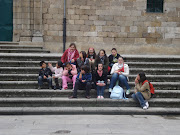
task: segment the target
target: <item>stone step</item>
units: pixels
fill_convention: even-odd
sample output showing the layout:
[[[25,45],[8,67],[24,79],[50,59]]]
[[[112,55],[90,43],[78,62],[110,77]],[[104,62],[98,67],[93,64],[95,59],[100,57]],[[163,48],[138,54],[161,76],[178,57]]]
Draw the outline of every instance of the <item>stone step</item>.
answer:
[[[1,45],[0,43],[0,49],[43,49],[43,46],[39,46],[25,45]]]
[[[55,90],[43,89],[39,90],[35,89],[27,89],[29,90],[23,89],[0,89],[0,97],[3,98],[8,98],[27,97],[27,98],[32,97],[46,98],[59,97],[67,97],[71,96],[73,91],[69,89],[67,90],[61,90],[57,89]],[[153,98],[180,98],[180,90],[155,90],[155,96],[154,94]],[[90,92],[90,94],[92,98],[96,98],[97,96],[97,91],[94,89],[93,88]],[[78,90],[78,97],[84,97],[85,95],[85,90]],[[107,88],[104,93],[104,97],[107,98],[109,98],[109,92]],[[131,94],[134,93],[134,90],[131,90],[131,93],[128,97],[132,98],[130,97]]]
[[[19,42],[10,42],[4,41],[0,41],[0,45],[19,45]]]
[[[0,53],[0,60],[3,61],[9,60],[14,61],[39,61],[39,62],[43,60],[44,61],[57,61],[61,59],[62,54],[60,52],[59,54],[55,53],[40,53],[42,54],[34,53],[26,53],[28,54],[22,53]]]
[[[81,115],[79,114],[84,115],[180,115],[180,108],[171,108],[155,107],[151,107],[147,110],[144,110],[139,107],[0,107],[0,115]]]
[[[65,98],[61,98],[57,97],[59,98],[0,98],[0,107],[138,107],[140,106],[139,103],[134,102],[132,98],[131,98],[124,100],[118,100],[106,98],[104,99],[91,98],[91,99],[82,98],[72,99]],[[180,106],[180,99],[172,98],[152,98],[152,99],[148,101],[151,108],[152,107],[162,107],[169,108],[167,107],[175,108],[179,108]]]
[[[50,53],[50,51],[42,49],[0,49],[0,53]]]
[[[37,74],[0,74],[0,81],[37,81],[37,79],[39,75]],[[148,80],[151,82],[179,82],[180,78],[180,75],[147,75]],[[129,81],[132,81],[132,83],[135,79],[137,75],[129,75]],[[111,77],[111,75],[108,75],[109,80]]]
[[[138,73],[143,71],[144,73],[145,71],[146,75],[176,75],[180,74],[180,69],[171,69],[165,68],[167,69],[163,68],[152,68],[154,69],[150,68],[129,68],[130,72],[130,74],[138,74]],[[3,74],[37,74],[39,71],[40,67],[0,67],[0,73]]]
[[[180,66],[180,63],[164,62],[126,62],[126,64],[128,64],[130,68],[171,68],[176,69],[178,68],[179,70]],[[11,61],[7,60],[6,61],[0,60],[0,67],[30,67],[28,66],[33,67],[39,67],[39,65],[40,61],[13,61],[15,60]],[[56,65],[57,61],[44,61],[47,63],[52,63],[54,67]]]
[[[136,61],[141,62],[180,62],[180,56],[178,55],[121,55],[123,56],[125,61],[128,62],[138,62]]]
[[[45,60],[43,61],[55,61],[59,60],[62,55],[62,53],[57,54],[57,53],[46,54],[42,54],[30,53],[27,55],[28,54],[18,53],[11,53],[13,54],[5,53],[1,53],[0,56],[0,60],[9,60],[22,61],[26,60],[37,61]],[[174,63],[176,62],[180,63],[180,56],[176,55],[152,55],[154,56],[148,55],[121,55],[125,58],[125,62],[170,62]]]
[[[37,81],[1,81],[0,83],[1,89],[13,89],[11,88],[18,89],[36,89],[38,88],[38,84]],[[156,90],[179,90],[180,88],[180,83],[178,82],[152,82],[152,83]],[[134,82],[129,82],[130,87],[133,88],[134,86]],[[72,83],[68,83],[68,88],[71,89],[72,89]],[[46,82],[45,87],[47,87],[47,83]],[[109,83],[109,81],[107,86],[108,88]],[[93,89],[93,84],[92,87]]]

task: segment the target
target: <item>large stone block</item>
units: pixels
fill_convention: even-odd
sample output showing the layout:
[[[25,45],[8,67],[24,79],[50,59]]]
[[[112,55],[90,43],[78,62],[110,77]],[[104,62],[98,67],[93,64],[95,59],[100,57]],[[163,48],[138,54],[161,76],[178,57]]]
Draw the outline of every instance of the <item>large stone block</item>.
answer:
[[[97,32],[84,32],[84,36],[95,37],[97,36]]]
[[[49,31],[51,30],[47,31],[47,36],[58,36],[59,34],[59,32],[57,31]]]
[[[157,42],[157,38],[146,38],[146,43],[149,44],[156,44]]]
[[[98,16],[94,15],[96,16],[89,16],[89,20],[98,20]]]
[[[78,15],[71,15],[71,20],[79,20],[80,16]]]
[[[67,36],[74,37],[83,36],[84,33],[81,31],[67,31]]]
[[[84,20],[75,20],[75,24],[80,25],[84,25],[85,21],[84,23]]]
[[[106,25],[106,21],[101,21],[95,20],[94,23],[94,25],[99,25],[97,26]]]
[[[88,20],[89,18],[89,16],[87,15],[80,15],[80,20]]]
[[[103,37],[103,42],[108,43],[113,43],[115,39],[116,38],[105,37],[104,39]]]
[[[48,11],[49,14],[58,14],[59,12],[59,8],[49,8]]]

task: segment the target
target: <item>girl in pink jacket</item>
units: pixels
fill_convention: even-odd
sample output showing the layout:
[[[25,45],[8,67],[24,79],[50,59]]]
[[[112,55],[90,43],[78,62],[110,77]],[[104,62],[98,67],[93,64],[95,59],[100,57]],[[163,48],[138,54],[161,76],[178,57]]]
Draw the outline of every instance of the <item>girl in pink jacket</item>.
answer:
[[[73,89],[76,81],[77,73],[76,65],[71,64],[68,62],[66,63],[65,64],[64,71],[63,72],[62,81],[63,89],[67,89],[68,88],[67,83],[69,82],[73,82]]]

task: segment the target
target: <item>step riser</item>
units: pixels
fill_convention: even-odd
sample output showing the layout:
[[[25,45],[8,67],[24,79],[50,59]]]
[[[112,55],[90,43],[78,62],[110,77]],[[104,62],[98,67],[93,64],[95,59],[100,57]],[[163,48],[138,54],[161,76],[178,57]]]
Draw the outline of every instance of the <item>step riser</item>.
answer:
[[[21,76],[3,76],[1,73],[0,77],[0,81],[37,81],[38,76],[25,76],[27,75]],[[148,80],[151,82],[179,82],[180,78],[180,77],[169,78],[167,77],[168,78],[154,77],[155,78],[148,77]],[[129,81],[132,82],[134,81],[135,77],[129,77]]]
[[[3,98],[7,97],[8,98],[12,98],[23,97],[21,98],[28,97],[26,98],[35,97],[43,98],[48,97],[46,98],[55,97],[67,97],[71,96],[73,92],[65,92],[67,91],[62,92],[58,92],[60,90],[56,89],[58,90],[51,90],[54,92],[43,92],[42,93],[40,89],[39,92],[22,92],[16,93],[8,92],[10,93],[6,92],[0,92],[0,97]],[[168,92],[170,93],[157,93],[155,94],[155,98],[180,98],[180,93],[174,93]],[[85,97],[85,91],[81,90],[81,92],[79,89],[78,93],[78,97],[82,98]],[[92,98],[97,98],[97,94],[95,90],[91,90],[90,94]],[[109,98],[110,96],[109,92],[107,90],[104,94],[105,99],[106,98]],[[132,92],[131,94],[126,97],[132,98],[131,97]],[[53,91],[57,91],[55,92]]]
[[[25,50],[30,49],[28,50],[35,49],[43,49],[43,47],[27,47],[23,46],[25,47],[17,46],[0,46],[0,49],[27,49]]]
[[[138,103],[132,102],[128,102],[124,101],[120,102],[116,100],[115,100],[111,102],[106,102],[102,100],[101,101],[99,100],[89,101],[83,102],[75,100],[69,101],[65,102],[67,101],[34,101],[13,101],[13,102],[6,100],[8,101],[1,101],[0,103],[0,107],[138,107],[141,105]],[[176,102],[166,102],[168,103],[160,102],[153,102],[149,101],[150,106],[153,107],[164,107],[179,108],[180,106],[180,104]]]
[[[88,108],[84,109],[85,108],[77,110],[79,109],[73,110],[75,109],[61,110],[41,110],[43,111],[36,109],[38,110],[33,110],[27,109],[29,110],[21,109],[19,110],[15,109],[11,109],[11,111],[7,110],[4,110],[0,111],[0,115],[174,115],[180,115],[180,112],[178,111],[162,111],[158,112],[154,111],[147,112],[149,111],[128,111],[114,110],[110,111],[104,110],[103,111],[87,109]]]
[[[19,62],[15,62],[17,63],[11,62],[0,62],[0,67],[39,67],[39,62],[41,61],[38,61],[35,63],[26,62],[28,63],[23,62],[25,63]],[[134,65],[129,64],[129,67],[134,68],[169,68],[176,69],[180,69],[180,65],[179,64],[175,65],[147,65],[143,64],[141,65],[137,64],[139,65],[136,65],[132,64]],[[54,67],[56,63],[52,62],[54,63],[50,62],[51,63],[52,63]]]
[[[139,73],[143,71],[148,75],[179,75],[180,73],[180,71],[175,71],[177,70],[173,71],[165,71],[163,70],[159,71],[147,70],[141,69],[143,70],[130,70],[130,74],[134,74],[134,75]],[[12,69],[14,70],[10,69],[5,69],[1,68],[0,71],[1,74],[38,74],[39,70],[40,69]]]
[[[38,88],[38,84],[37,83],[23,84],[6,84],[2,83],[4,84],[1,83],[1,89],[36,89]],[[154,86],[156,90],[178,90],[180,89],[180,85],[175,85],[177,84],[172,85],[168,86],[170,85],[157,84],[156,85],[152,85]],[[68,84],[68,88],[71,89],[72,89],[72,84]],[[134,84],[130,84],[128,85],[132,88],[134,88]],[[47,87],[49,86],[45,85],[46,87],[44,88],[49,88]],[[108,87],[110,85],[107,85],[107,89]]]
[[[31,57],[27,56],[1,56],[0,60],[1,59],[2,60],[23,60],[27,61],[25,60],[39,61],[43,60],[48,61],[46,60],[51,61],[56,61],[60,59],[60,57],[56,57],[44,56],[41,58],[38,56],[29,56]],[[163,59],[155,58],[138,58],[134,57],[136,58],[128,58],[125,60],[125,64],[127,62],[176,62],[180,63],[180,58],[175,59],[171,58],[167,59],[169,58],[161,58]]]

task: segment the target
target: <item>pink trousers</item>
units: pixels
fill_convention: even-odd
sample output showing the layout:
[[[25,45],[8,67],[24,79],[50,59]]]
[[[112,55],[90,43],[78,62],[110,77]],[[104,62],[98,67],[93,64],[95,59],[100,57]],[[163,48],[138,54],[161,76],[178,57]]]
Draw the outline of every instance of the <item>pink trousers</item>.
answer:
[[[68,87],[67,84],[69,82],[73,82],[73,89],[76,81],[77,74],[76,76],[75,74],[72,78],[71,80],[68,76],[62,76],[62,86],[63,88],[67,88]]]

